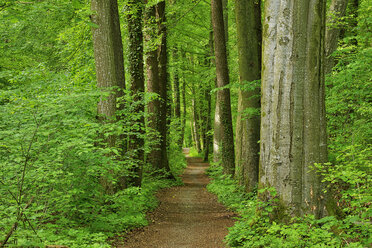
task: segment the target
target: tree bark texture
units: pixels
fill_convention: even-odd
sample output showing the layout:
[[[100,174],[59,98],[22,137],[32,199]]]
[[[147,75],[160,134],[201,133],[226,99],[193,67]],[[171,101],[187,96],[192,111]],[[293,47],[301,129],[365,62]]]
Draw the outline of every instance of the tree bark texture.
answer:
[[[335,64],[335,59],[332,54],[337,48],[341,30],[340,24],[338,24],[341,18],[345,16],[348,0],[332,0],[328,13],[327,18],[327,25],[325,39],[325,57],[326,55],[325,64],[325,73],[327,74],[331,72]]]
[[[166,118],[167,112],[167,86],[166,63],[167,65],[166,42],[165,11],[165,2],[159,2],[158,4],[148,7],[145,18],[147,27],[147,32],[145,37],[147,43],[146,58],[147,84],[148,92],[157,94],[158,98],[149,102],[148,107],[148,112],[149,116],[148,123],[149,127],[158,134],[159,142],[153,148],[148,156],[148,162],[156,169],[162,169],[166,172],[170,172],[167,154],[167,122]],[[161,40],[160,44],[152,44],[159,34],[161,36]]]
[[[156,32],[153,30],[158,28],[155,26],[156,14],[156,10],[154,5],[147,8],[145,14],[145,23],[147,31],[145,35],[146,47],[146,53],[145,62],[147,78],[147,91],[150,93],[154,93],[158,95],[157,99],[152,99],[148,104],[147,108],[148,114],[148,119],[147,126],[160,137],[160,90],[159,73],[158,56],[157,48],[152,42],[156,37]],[[156,169],[161,168],[162,155],[160,141],[155,145],[154,144],[150,152],[147,157],[147,161]]]
[[[281,202],[286,208],[289,215],[300,215],[311,213],[318,217],[326,213],[324,206],[324,197],[321,193],[322,189],[321,179],[310,167],[315,163],[322,163],[327,161],[327,140],[325,116],[324,67],[325,5],[326,0],[288,0],[274,1],[265,1],[263,33],[262,94],[260,155],[259,184],[261,188],[268,187],[275,187]]]
[[[156,5],[156,9],[158,24],[159,34],[161,37],[161,43],[158,49],[159,72],[160,98],[161,96],[160,107],[160,129],[161,139],[162,163],[161,168],[163,168],[168,172],[170,172],[167,150],[167,138],[168,130],[167,115],[170,111],[169,112],[170,107],[168,103],[168,96],[167,91],[169,87],[168,77],[167,70],[167,61],[168,57],[167,50],[167,37],[166,18],[165,7],[166,9],[165,1],[161,1]]]
[[[93,44],[96,70],[97,88],[104,92],[109,92],[108,97],[101,97],[97,106],[97,111],[98,119],[103,123],[115,122],[117,118],[121,118],[116,116],[116,110],[123,108],[123,103],[117,104],[117,99],[122,96],[125,88],[125,78],[124,69],[123,50],[119,19],[117,0],[92,0],[91,5],[91,9],[93,13],[92,20],[98,27],[92,27]],[[108,147],[113,147],[118,146],[118,138],[123,138],[110,135],[104,140]],[[112,183],[105,178],[102,178],[102,184],[107,193],[114,193],[114,188]],[[119,178],[118,188],[121,189],[125,188],[125,178],[122,174],[117,177]]]
[[[224,169],[224,173],[234,175],[234,146],[230,97],[230,89],[217,90],[216,108],[215,125],[215,132],[218,132],[216,136],[220,138],[216,142],[218,146],[218,151]],[[212,21],[214,37],[214,45],[216,66],[217,86],[220,88],[229,84],[229,76],[226,47],[224,26],[222,0],[212,0],[211,3],[212,17]]]
[[[178,63],[179,56],[178,55],[178,49],[177,45],[173,48],[172,52],[173,62],[175,66],[173,77],[173,88],[174,108],[174,115],[176,119],[176,124],[178,132],[182,132],[181,107],[180,86],[180,80],[179,76]],[[182,148],[183,139],[181,133],[180,136],[178,140],[177,141],[179,148]]]
[[[249,90],[239,89],[238,114],[236,126],[236,167],[235,176],[240,184],[244,186],[247,191],[252,191],[258,182],[259,155],[260,123],[260,117],[254,112],[251,114],[243,112],[248,109],[260,109],[260,93],[259,88]],[[236,0],[235,4],[237,32],[240,83],[245,84],[260,79],[261,67],[260,55],[261,51],[261,27],[261,23],[255,20],[261,20],[260,7],[260,1],[250,0]]]
[[[144,5],[143,1],[133,0],[129,0],[127,4],[128,6],[128,14],[127,18],[128,22],[128,29],[129,37],[128,41],[129,49],[128,60],[129,64],[130,84],[131,93],[135,102],[135,107],[132,111],[136,114],[140,113],[141,117],[133,125],[138,129],[135,131],[141,135],[131,135],[129,138],[129,149],[133,157],[137,164],[131,171],[133,175],[128,181],[128,185],[141,186],[142,176],[142,170],[144,162],[144,137],[143,139],[145,125],[143,113],[145,109],[143,95],[144,97],[144,81],[143,48],[143,35],[142,31],[143,9]]]
[[[98,28],[92,28],[94,53],[96,70],[97,87],[103,91],[107,91],[111,92],[108,97],[101,97],[98,104],[97,111],[100,120],[104,122],[109,121],[114,121],[117,109],[116,105],[117,97],[122,96],[123,89],[125,89],[125,78],[124,69],[123,50],[118,12],[117,1],[113,0],[104,1],[102,0],[92,0],[91,4],[91,8],[94,13],[92,16],[93,23],[97,24]],[[110,136],[107,141],[109,147],[115,146],[115,136]],[[115,87],[119,89],[114,90]]]

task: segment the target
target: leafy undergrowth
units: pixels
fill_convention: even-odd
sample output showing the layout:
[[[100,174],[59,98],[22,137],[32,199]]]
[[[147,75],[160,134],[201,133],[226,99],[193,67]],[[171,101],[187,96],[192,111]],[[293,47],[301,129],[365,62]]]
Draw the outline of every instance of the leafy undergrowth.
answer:
[[[240,216],[234,226],[229,229],[229,233],[225,239],[227,243],[231,247],[245,247],[249,248],[270,247],[276,248],[325,247],[369,247],[372,241],[370,235],[372,230],[370,221],[371,215],[368,200],[370,201],[371,191],[367,189],[371,182],[370,178],[361,177],[364,180],[368,180],[368,185],[365,185],[363,189],[359,189],[359,193],[348,186],[348,191],[341,192],[348,204],[344,203],[343,213],[345,214],[343,218],[338,219],[334,216],[330,216],[320,219],[316,219],[310,215],[299,218],[293,218],[286,223],[272,221],[272,214],[276,211],[274,202],[265,203],[258,201],[256,192],[248,194],[230,177],[222,174],[222,167],[217,165],[212,165],[208,170],[209,176],[213,179],[207,188],[211,192],[217,195],[220,202],[237,212]],[[335,174],[330,178],[324,180],[333,180],[337,177],[336,181],[346,183],[350,180],[355,181],[355,177],[360,177],[350,169],[347,174],[342,177]],[[275,189],[263,189],[259,192],[267,191],[275,195]],[[350,194],[350,191],[354,191],[357,195]],[[342,169],[337,166],[334,170]]]
[[[71,247],[110,247],[108,239],[118,233],[147,224],[146,211],[156,207],[157,201],[154,195],[157,190],[180,183],[180,179],[173,181],[157,177],[148,172],[152,170],[146,164],[142,188],[130,187],[123,190],[118,189],[118,175],[128,175],[137,162],[127,155],[124,161],[115,158],[112,154],[117,154],[118,150],[100,147],[98,135],[104,128],[108,133],[141,134],[132,123],[139,116],[133,115],[123,115],[124,125],[100,125],[96,119],[96,109],[97,101],[101,94],[95,89],[93,81],[76,84],[67,75],[50,72],[47,68],[42,66],[8,77],[7,84],[0,91],[0,242],[10,233],[9,247],[45,247],[45,245],[63,245]],[[169,154],[172,172],[178,176],[186,163],[181,151],[171,148]],[[114,188],[113,192],[107,192],[103,185],[103,179]],[[18,227],[12,231],[12,226],[17,223]],[[145,147],[145,152],[149,152],[149,147]]]

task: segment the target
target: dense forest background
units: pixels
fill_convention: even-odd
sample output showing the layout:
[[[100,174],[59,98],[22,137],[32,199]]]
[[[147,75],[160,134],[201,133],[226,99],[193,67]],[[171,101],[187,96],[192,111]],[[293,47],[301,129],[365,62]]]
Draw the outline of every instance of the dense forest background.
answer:
[[[100,1],[92,1],[99,10],[92,10],[90,0],[36,0],[20,1],[0,0],[0,241],[12,247],[43,247],[47,245],[65,245],[71,247],[109,247],[114,237],[136,227],[147,225],[146,212],[156,207],[157,203],[154,193],[161,188],[181,184],[179,176],[186,165],[181,147],[192,147],[191,155],[200,155],[212,163],[208,173],[214,180],[207,188],[218,195],[221,202],[238,212],[240,217],[225,239],[231,247],[368,247],[371,243],[371,148],[372,30],[372,0],[327,1],[326,51],[325,102],[328,145],[327,162],[315,164],[311,169],[321,176],[322,191],[331,192],[332,212],[320,217],[310,213],[287,216],[283,210],[275,187],[257,187],[258,178],[246,178],[242,163],[246,141],[238,139],[244,136],[245,120],[249,119],[259,127],[261,85],[260,70],[242,80],[243,72],[239,69],[240,39],[239,4],[244,1],[225,1],[223,25],[225,34],[228,84],[222,86],[218,80],[220,58],[216,53],[216,12],[211,11],[211,2],[203,0],[136,1],[118,0],[117,7],[119,29],[113,24],[113,30],[119,31],[124,59],[125,86],[99,84],[99,74],[97,40],[103,33],[95,34],[102,26],[95,17],[100,10]],[[231,94],[230,118],[231,137],[223,137],[228,131],[214,124],[216,112],[224,116],[223,92]],[[167,83],[156,86],[150,66],[154,51],[159,51],[159,78]],[[264,18],[266,1],[252,1],[256,25]],[[98,107],[109,102],[114,94],[113,115]],[[216,137],[219,135],[229,141],[216,150]],[[342,3],[344,10],[335,10],[335,5]],[[258,150],[254,150],[252,159],[258,159]],[[256,42],[255,51],[261,50],[260,42]],[[331,31],[337,31],[336,38],[330,38]],[[256,138],[259,128],[249,136]],[[259,35],[250,33],[259,41]],[[141,69],[136,61],[146,67]],[[256,62],[261,59],[257,52]],[[244,103],[244,97],[251,100]]]

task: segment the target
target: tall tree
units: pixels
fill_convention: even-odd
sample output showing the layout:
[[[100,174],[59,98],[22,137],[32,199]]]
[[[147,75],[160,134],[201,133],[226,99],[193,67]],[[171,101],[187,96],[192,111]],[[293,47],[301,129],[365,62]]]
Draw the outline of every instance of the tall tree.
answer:
[[[147,89],[150,92],[159,95],[156,99],[151,100],[148,104],[148,114],[149,112],[148,126],[159,135],[159,141],[153,148],[148,157],[148,162],[156,169],[163,169],[167,172],[170,172],[170,169],[167,156],[167,141],[166,137],[167,131],[167,124],[166,120],[167,108],[166,104],[167,98],[167,75],[166,66],[167,62],[166,43],[165,9],[165,2],[163,1],[155,5],[149,6],[146,11],[145,17],[146,21],[146,42],[147,46],[146,53]],[[160,44],[156,43],[159,34],[161,39]]]
[[[111,122],[116,119],[117,101],[118,97],[122,96],[125,85],[124,63],[123,56],[123,50],[118,11],[117,0],[109,0],[105,1],[101,0],[92,0],[91,4],[91,8],[93,12],[92,21],[98,26],[92,28],[94,52],[96,69],[97,87],[104,92],[109,92],[108,97],[101,97],[98,104],[97,111],[98,117],[103,123],[107,122]],[[109,135],[105,141],[108,147],[115,147],[118,138],[114,135]],[[112,185],[105,180],[103,180],[107,191],[112,191]],[[124,184],[121,180],[119,184]]]
[[[217,153],[221,159],[225,174],[234,174],[234,147],[232,123],[230,95],[230,91],[228,88],[224,88],[217,91],[216,107],[215,126],[216,137],[218,138],[215,142],[219,147]],[[212,0],[211,3],[212,20],[214,39],[214,44],[216,67],[217,87],[221,88],[229,84],[229,74],[227,58],[224,25],[222,1],[220,0]]]
[[[258,182],[259,148],[258,142],[260,138],[260,118],[258,112],[260,105],[260,93],[257,84],[254,80],[260,79],[261,65],[260,55],[261,51],[261,14],[260,1],[250,0],[236,0],[235,5],[236,24],[237,28],[239,68],[240,83],[244,86],[239,90],[238,109],[238,114],[236,126],[236,170],[235,175],[240,184],[244,185],[247,191],[252,191]]]
[[[144,116],[141,114],[144,113],[144,81],[143,48],[143,35],[142,30],[143,10],[144,4],[142,0],[129,0],[127,4],[128,10],[127,21],[128,19],[129,47],[128,61],[129,63],[130,88],[135,104],[133,112],[141,115],[139,118],[135,120],[135,127],[138,128],[137,132],[143,135],[144,131]],[[139,135],[131,135],[129,138],[129,148],[133,157],[137,163],[132,170],[132,178],[128,180],[128,184],[131,184],[135,186],[141,186],[142,174],[142,170],[144,162],[144,138]]]
[[[174,101],[174,115],[176,119],[177,131],[178,129],[181,133],[182,128],[181,125],[182,125],[181,120],[181,110],[180,89],[180,83],[178,65],[178,57],[179,59],[178,53],[178,49],[177,45],[173,48],[172,53],[173,63],[175,67],[173,75],[173,87],[174,97],[173,95]],[[182,140],[180,136],[178,140],[177,139],[177,143],[181,149],[182,147]]]
[[[325,53],[326,57],[325,64],[325,72],[326,74],[330,73],[332,69],[335,64],[335,60],[332,54],[337,48],[341,30],[340,19],[345,16],[348,0],[332,0],[328,13],[327,20],[326,36],[325,37],[326,41],[325,42]]]
[[[281,202],[285,207],[290,215],[299,215],[310,213],[320,216],[325,214],[324,199],[321,193],[322,189],[321,179],[311,167],[316,163],[322,163],[327,161],[327,140],[325,116],[324,71],[325,0],[300,0],[292,1],[288,0],[276,1],[265,1],[264,17],[263,50],[261,128],[260,157],[260,187],[274,187],[278,193]]]
[[[161,147],[162,155],[161,168],[163,168],[167,171],[170,171],[167,152],[167,135],[169,126],[167,124],[167,117],[169,112],[170,106],[168,103],[168,93],[169,85],[167,65],[168,61],[167,45],[167,41],[166,10],[166,1],[162,1],[156,4],[156,10],[158,25],[159,34],[161,38],[161,42],[158,48],[159,74],[159,79],[160,99],[161,97],[160,106],[160,113],[159,111],[160,125]]]

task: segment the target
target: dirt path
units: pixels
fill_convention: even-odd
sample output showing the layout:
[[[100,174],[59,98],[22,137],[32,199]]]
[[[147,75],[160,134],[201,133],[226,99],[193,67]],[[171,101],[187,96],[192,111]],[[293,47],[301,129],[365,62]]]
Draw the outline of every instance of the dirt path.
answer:
[[[217,202],[216,196],[208,192],[205,188],[209,181],[208,177],[204,173],[209,164],[203,163],[201,158],[191,158],[187,157],[188,166],[183,175],[184,186],[175,187],[162,190],[158,195],[160,202],[159,207],[151,214],[152,224],[144,228],[131,233],[126,241],[116,247],[139,248],[215,248],[224,247],[223,240],[224,236],[227,235],[227,227],[233,226],[232,213],[226,210],[224,206]]]

